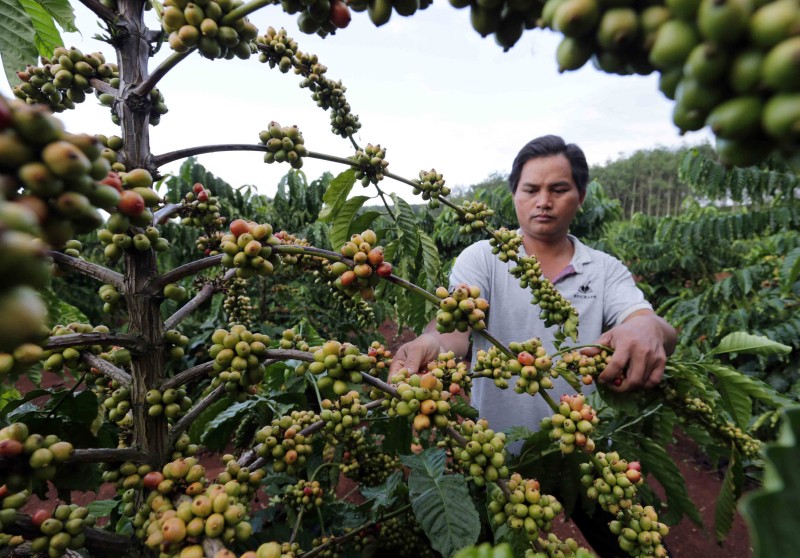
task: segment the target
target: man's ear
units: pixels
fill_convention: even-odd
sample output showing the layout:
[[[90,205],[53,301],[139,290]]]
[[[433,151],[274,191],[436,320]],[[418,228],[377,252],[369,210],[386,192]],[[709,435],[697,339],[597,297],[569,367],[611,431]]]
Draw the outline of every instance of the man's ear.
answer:
[[[582,205],[586,197],[587,191],[588,190],[584,190],[584,191],[580,193],[579,200],[579,205]]]

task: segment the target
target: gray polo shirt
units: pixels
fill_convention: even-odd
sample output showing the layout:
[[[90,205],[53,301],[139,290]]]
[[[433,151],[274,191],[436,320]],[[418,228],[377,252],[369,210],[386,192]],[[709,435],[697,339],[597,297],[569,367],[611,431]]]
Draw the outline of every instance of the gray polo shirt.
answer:
[[[575,252],[570,263],[554,281],[556,288],[577,309],[579,317],[579,340],[575,343],[568,339],[564,346],[592,343],[606,330],[621,323],[636,310],[652,308],[636,285],[629,270],[616,258],[587,246],[570,234]],[[538,317],[539,307],[531,304],[531,292],[527,289],[523,289],[509,271],[515,264],[501,261],[491,253],[490,241],[484,240],[469,246],[457,258],[450,276],[450,288],[461,283],[480,286],[481,294],[489,303],[487,329],[500,341],[507,345],[513,341],[524,341],[533,337],[539,337],[549,353],[553,352],[553,337],[556,327],[546,328]],[[514,393],[512,385],[506,390],[497,388],[491,379],[479,378],[474,383],[472,391],[472,403],[495,431],[501,431],[513,426],[525,426],[532,430],[538,430],[541,419],[553,413],[541,397]],[[562,393],[574,393],[574,389],[559,377],[549,394],[557,401]],[[490,347],[489,342],[473,333],[472,363],[476,362],[476,351]],[[524,254],[524,246],[519,251]]]

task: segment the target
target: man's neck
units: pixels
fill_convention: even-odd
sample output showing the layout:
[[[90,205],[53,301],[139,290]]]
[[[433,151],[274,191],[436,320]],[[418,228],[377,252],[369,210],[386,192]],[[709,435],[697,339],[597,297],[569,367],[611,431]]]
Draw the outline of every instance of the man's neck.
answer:
[[[537,239],[526,236],[523,236],[523,245],[527,254],[534,255],[539,262],[543,273],[548,279],[552,279],[558,275],[571,261],[575,250],[571,240],[566,236],[556,242],[548,239]]]

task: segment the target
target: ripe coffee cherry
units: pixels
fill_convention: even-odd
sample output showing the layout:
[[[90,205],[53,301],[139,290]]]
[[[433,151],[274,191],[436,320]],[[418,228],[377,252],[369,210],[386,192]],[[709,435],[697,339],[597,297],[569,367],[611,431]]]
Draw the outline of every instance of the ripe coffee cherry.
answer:
[[[142,196],[136,192],[128,190],[121,192],[121,197],[118,208],[122,214],[132,217],[137,217],[142,214],[145,208],[145,202]]]
[[[334,26],[341,29],[347,27],[351,20],[350,10],[343,0],[334,0],[331,4],[331,8],[329,20]]]
[[[193,189],[194,193],[198,194],[204,191],[205,188],[204,188],[203,184],[199,183],[195,183],[193,187]]]
[[[232,224],[230,226],[231,233],[238,237],[245,233],[249,232],[250,228],[249,224],[245,220],[241,219],[237,219],[230,223]]]
[[[376,274],[380,277],[388,277],[392,274],[393,268],[392,264],[385,262],[381,262],[376,269]]]

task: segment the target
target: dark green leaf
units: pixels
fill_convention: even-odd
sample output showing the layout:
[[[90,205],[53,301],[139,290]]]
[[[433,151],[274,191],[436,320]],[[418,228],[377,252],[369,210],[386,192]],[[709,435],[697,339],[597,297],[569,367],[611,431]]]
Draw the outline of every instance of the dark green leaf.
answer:
[[[341,207],[345,202],[356,181],[354,169],[350,168],[341,173],[331,181],[323,197],[325,204],[319,215],[319,220],[326,222],[330,222],[336,215]]]
[[[786,354],[792,351],[791,347],[771,340],[765,337],[756,335],[752,335],[745,332],[740,331],[731,333],[725,336],[720,342],[708,355],[713,355],[731,353],[754,354],[764,356],[779,354]]]
[[[114,509],[121,503],[117,500],[94,500],[85,505],[91,514],[99,518],[109,516]]]
[[[433,548],[448,558],[461,548],[475,543],[480,533],[479,515],[471,499],[465,478],[460,475],[443,475],[446,456],[443,450],[431,448],[418,455],[402,456],[403,463],[412,469],[408,480],[409,494],[414,514],[430,540]]]
[[[640,443],[640,460],[648,473],[653,475],[664,488],[667,499],[668,510],[664,518],[665,522],[674,523],[685,513],[695,524],[702,525],[702,519],[695,505],[689,497],[684,478],[677,466],[666,451],[664,447],[647,438],[641,438]]]
[[[189,429],[189,434],[192,440],[200,440],[203,435],[207,425],[211,421],[231,405],[234,401],[229,397],[223,397],[223,398],[215,402],[211,405],[194,421],[192,423]]]
[[[371,514],[380,514],[381,510],[389,508],[397,501],[397,490],[403,479],[403,475],[401,471],[394,471],[386,480],[383,484],[374,487],[362,486],[361,493],[367,501],[372,503],[371,510]]]
[[[30,16],[35,34],[34,41],[40,56],[52,57],[53,49],[57,46],[63,46],[63,41],[50,13],[40,4],[33,0],[18,0],[26,12]]]
[[[381,217],[381,213],[377,211],[365,211],[353,219],[353,220],[350,226],[351,230],[359,233],[369,229],[377,218]]]
[[[44,10],[51,15],[57,24],[66,32],[76,32],[79,30],[74,26],[75,17],[73,9],[67,0],[37,0]]]
[[[737,501],[740,496],[744,477],[743,466],[735,449],[732,449],[730,459],[724,480],[723,481],[720,493],[717,499],[715,511],[715,533],[717,541],[721,542],[725,540],[732,527]]]
[[[351,225],[356,215],[363,205],[369,198],[366,196],[356,196],[349,199],[338,207],[338,209],[333,217],[333,222],[329,234],[330,244],[335,250],[339,250],[350,238],[351,234]]]
[[[202,443],[210,449],[219,451],[223,450],[230,441],[232,433],[241,420],[243,416],[251,410],[257,402],[253,399],[238,403],[229,406],[220,412],[216,413],[212,420],[208,422],[200,439]]]
[[[48,323],[51,327],[57,324],[66,324],[75,322],[80,323],[89,323],[88,317],[78,308],[66,302],[55,294],[52,289],[47,289],[40,291],[40,294],[47,304],[48,310]]]
[[[8,82],[13,85],[20,82],[16,72],[24,69],[27,64],[35,64],[37,60],[37,49],[35,43],[35,35],[30,17],[17,0],[0,0],[0,55]]]
[[[787,254],[783,263],[780,274],[782,290],[785,294],[789,293],[800,275],[800,247],[793,250]]]
[[[471,406],[462,398],[457,398],[451,402],[451,410],[458,415],[465,418],[474,420],[480,417],[478,410]]]

